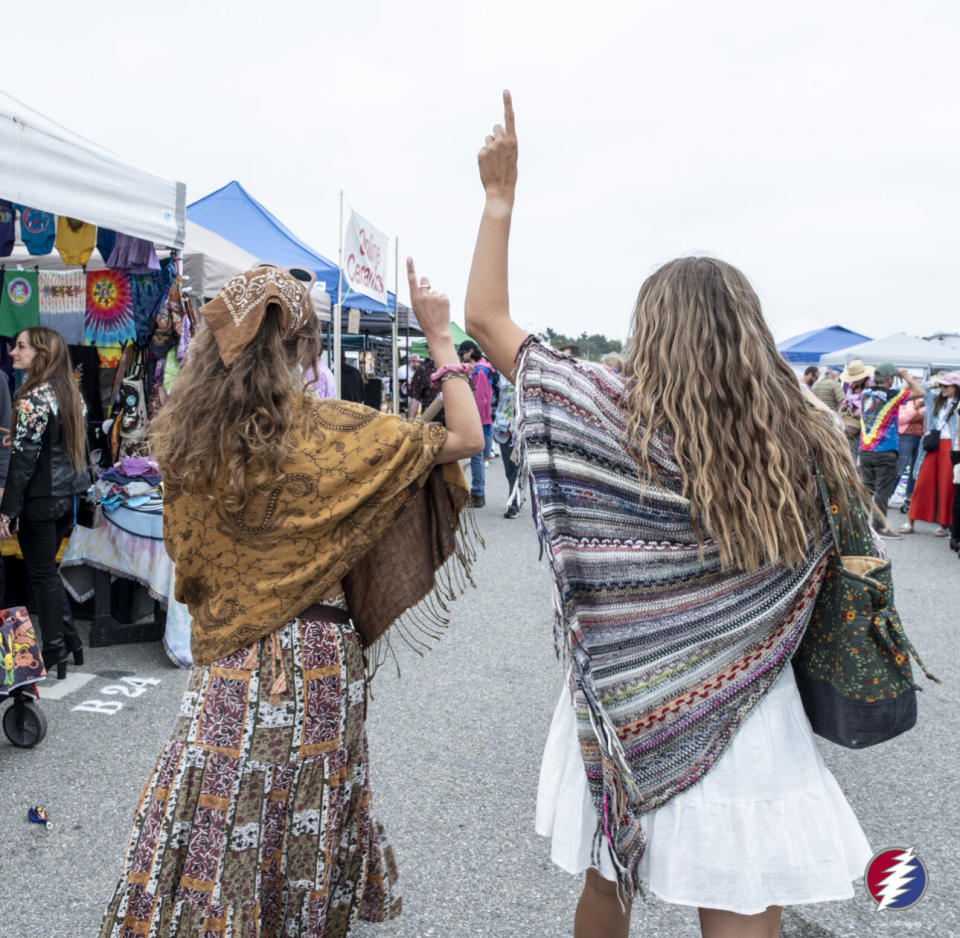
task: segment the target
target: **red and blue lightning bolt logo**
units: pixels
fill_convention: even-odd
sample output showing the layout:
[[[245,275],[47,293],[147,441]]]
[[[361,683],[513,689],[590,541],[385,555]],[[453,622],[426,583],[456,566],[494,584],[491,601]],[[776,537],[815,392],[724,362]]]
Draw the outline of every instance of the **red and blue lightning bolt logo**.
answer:
[[[913,847],[906,848],[886,848],[875,855],[867,866],[864,879],[868,891],[877,904],[877,911],[906,909],[914,905],[923,897],[927,884],[927,872],[923,863],[917,855]]]

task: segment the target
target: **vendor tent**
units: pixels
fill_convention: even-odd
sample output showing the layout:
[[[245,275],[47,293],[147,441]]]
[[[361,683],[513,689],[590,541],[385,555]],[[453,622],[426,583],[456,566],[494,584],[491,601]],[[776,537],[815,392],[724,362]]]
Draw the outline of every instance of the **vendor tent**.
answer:
[[[239,182],[232,182],[189,205],[186,211],[189,219],[235,244],[256,257],[286,266],[300,265],[315,271],[319,280],[325,287],[332,303],[336,302],[339,272],[337,265],[315,251],[299,238],[242,187]],[[388,307],[360,294],[347,291],[344,279],[343,307],[362,310],[361,331],[390,333],[395,296],[388,292]],[[399,329],[407,329],[408,320],[412,329],[417,329],[416,321],[408,307],[399,304]]]
[[[183,183],[167,180],[139,170],[102,148],[47,118],[6,94],[0,91],[0,198],[44,211],[77,219],[167,246],[182,248],[185,235],[185,187]]]
[[[938,370],[960,368],[960,343],[955,344],[938,338],[926,339],[902,333],[893,335],[856,345],[820,356],[820,364],[842,366],[855,359],[859,359],[868,365],[877,365],[883,362],[891,362],[898,367],[931,370]]]
[[[860,342],[871,341],[869,337],[837,325],[818,329],[798,335],[779,343],[777,347],[784,359],[789,362],[799,364],[811,364],[821,361],[821,356]]]

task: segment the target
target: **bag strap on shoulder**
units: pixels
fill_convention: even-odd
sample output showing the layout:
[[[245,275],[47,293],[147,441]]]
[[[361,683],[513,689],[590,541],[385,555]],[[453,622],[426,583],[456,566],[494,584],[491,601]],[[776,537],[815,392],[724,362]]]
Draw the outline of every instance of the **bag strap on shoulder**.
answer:
[[[834,513],[833,508],[822,472],[819,465],[815,465],[815,472],[818,489],[826,514],[830,526],[836,552],[838,557],[842,557],[842,552],[839,531],[839,524],[837,517]]]

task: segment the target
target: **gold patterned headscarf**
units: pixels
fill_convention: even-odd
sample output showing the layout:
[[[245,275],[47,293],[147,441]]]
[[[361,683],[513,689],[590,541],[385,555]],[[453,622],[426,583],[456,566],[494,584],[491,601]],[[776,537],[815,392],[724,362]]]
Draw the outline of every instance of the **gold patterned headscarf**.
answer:
[[[235,276],[225,284],[215,298],[203,306],[200,311],[213,331],[223,365],[230,366],[259,331],[269,304],[276,304],[279,310],[279,326],[285,338],[295,335],[315,313],[310,297],[303,295],[310,287],[279,267],[259,267]]]

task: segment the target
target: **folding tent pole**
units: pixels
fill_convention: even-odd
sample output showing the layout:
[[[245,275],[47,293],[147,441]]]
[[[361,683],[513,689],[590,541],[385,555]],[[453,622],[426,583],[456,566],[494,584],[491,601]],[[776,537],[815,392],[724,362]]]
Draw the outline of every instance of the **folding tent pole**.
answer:
[[[398,298],[399,276],[399,240],[395,237],[395,302],[392,326],[392,365],[393,373],[391,390],[392,394],[393,411],[395,415],[399,414],[399,404],[400,400],[398,378]],[[407,377],[409,382],[409,359],[407,365]]]
[[[334,320],[334,367],[336,391],[339,399],[342,395],[341,341],[342,323],[342,278],[343,256],[343,191],[340,189],[339,224],[338,248],[339,252],[338,275],[338,284],[336,314]]]

